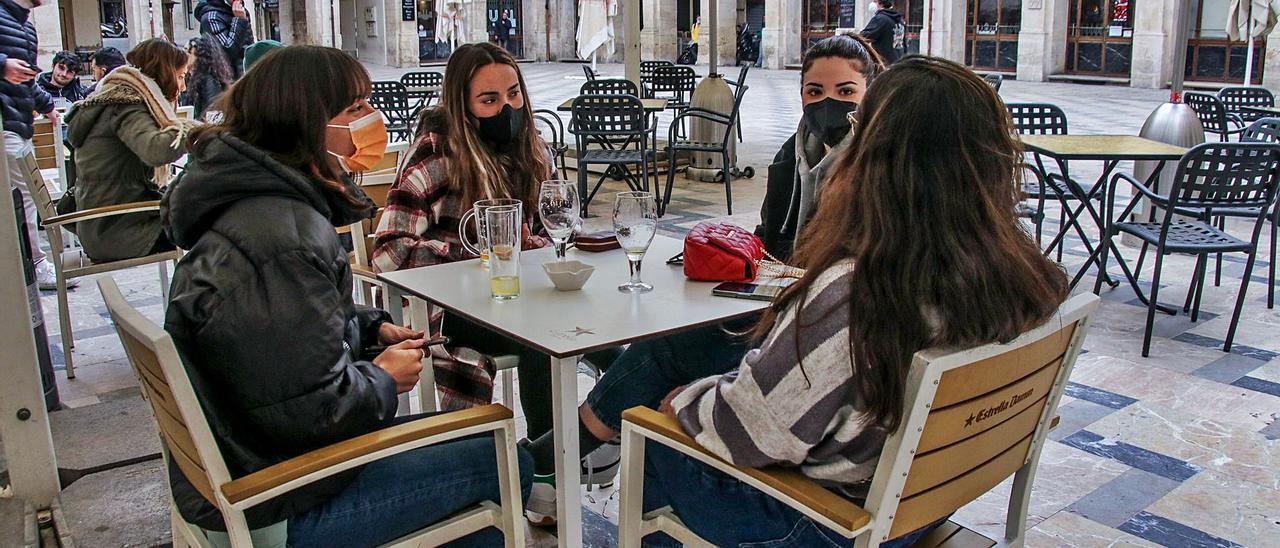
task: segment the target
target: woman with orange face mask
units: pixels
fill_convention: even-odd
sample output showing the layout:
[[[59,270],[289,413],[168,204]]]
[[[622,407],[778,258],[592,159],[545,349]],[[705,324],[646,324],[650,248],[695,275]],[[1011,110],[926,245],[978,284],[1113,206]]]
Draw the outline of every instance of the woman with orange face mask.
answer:
[[[295,45],[268,54],[231,88],[218,105],[224,117],[218,124],[193,132],[189,165],[162,199],[161,215],[171,240],[189,251],[175,271],[165,324],[179,351],[232,475],[239,477],[315,449],[416,418],[396,416],[398,397],[416,385],[425,353],[423,333],[391,324],[387,312],[354,304],[351,267],[335,229],[371,216],[375,206],[345,172],[364,168],[381,155],[387,141],[380,114],[367,103],[372,84],[361,63],[337,49]],[[481,501],[499,499],[493,439],[481,436],[413,450],[320,481],[255,506],[246,512],[250,529],[287,529],[288,546],[378,546]],[[225,531],[221,516],[177,467],[170,467],[171,490],[181,518],[207,532]],[[500,546],[501,534],[491,529],[465,539],[462,545]]]

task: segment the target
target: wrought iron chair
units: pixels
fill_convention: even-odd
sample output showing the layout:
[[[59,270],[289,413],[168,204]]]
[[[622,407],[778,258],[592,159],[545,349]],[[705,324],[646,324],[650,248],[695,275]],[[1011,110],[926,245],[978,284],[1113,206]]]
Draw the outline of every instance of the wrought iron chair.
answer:
[[[572,102],[572,126],[578,151],[577,162],[578,189],[582,202],[582,216],[586,217],[589,204],[608,176],[612,175],[624,181],[633,190],[648,190],[649,163],[653,156],[648,144],[648,121],[640,99],[634,95],[581,95]],[[591,164],[606,165],[605,172],[588,192],[588,171]],[[635,166],[637,171],[632,172],[630,166]]]
[[[651,88],[652,92],[656,98],[661,94],[667,94],[668,101],[668,109],[681,110],[688,108],[697,82],[697,73],[690,67],[673,65],[656,67],[653,74]]]
[[[1130,175],[1119,172],[1111,179],[1105,211],[1107,215],[1104,240],[1094,254],[1101,253],[1098,279],[1094,292],[1100,291],[1109,252],[1114,254],[1134,291],[1148,306],[1142,354],[1148,357],[1155,312],[1158,308],[1173,315],[1177,310],[1158,304],[1163,258],[1170,253],[1195,254],[1198,258],[1184,309],[1190,309],[1192,322],[1197,321],[1208,255],[1212,253],[1245,253],[1248,258],[1224,346],[1225,353],[1230,351],[1256,259],[1259,237],[1269,209],[1274,205],[1280,180],[1280,143],[1205,143],[1192,148],[1180,160],[1169,195],[1160,195]],[[1210,224],[1215,210],[1251,208],[1255,220],[1250,241],[1241,240]],[[1136,267],[1131,271],[1112,240],[1122,233],[1130,234],[1143,241]],[[1153,245],[1157,248],[1150,297],[1145,296],[1137,282],[1147,250]],[[1137,191],[1119,216],[1113,216],[1117,186],[1123,180]],[[1115,219],[1128,219],[1144,196],[1154,205],[1146,222],[1115,222]],[[1162,220],[1157,220],[1156,209],[1163,210]]]
[[[583,65],[583,70],[585,74],[587,81],[591,81],[595,80],[597,76],[596,74],[589,65]]]
[[[406,73],[401,77],[400,81],[406,88],[408,96],[411,102],[417,101],[413,106],[413,115],[416,119],[418,112],[431,106],[432,101],[437,100],[443,85],[443,74],[432,71],[416,71]]]
[[[1039,155],[1034,155],[1035,165],[1024,166],[1034,175],[1034,184],[1024,184],[1023,191],[1028,198],[1034,198],[1037,204],[1033,207],[1028,206],[1026,213],[1036,224],[1036,238],[1038,243],[1042,240],[1043,230],[1044,204],[1047,197],[1057,199],[1063,205],[1060,211],[1058,232],[1062,233],[1067,227],[1067,201],[1076,201],[1077,197],[1071,192],[1061,173],[1051,171],[1044,165],[1043,160]],[[1012,119],[1015,130],[1019,135],[1068,135],[1068,125],[1065,113],[1056,105],[1044,103],[1009,103],[1007,107]],[[1062,261],[1062,256],[1064,244],[1058,244],[1058,261]],[[1045,253],[1053,251],[1046,248]]]
[[[1245,122],[1253,122],[1269,115],[1248,110],[1244,107],[1275,107],[1275,98],[1271,91],[1259,86],[1229,86],[1221,89],[1218,94],[1218,98],[1222,101],[1228,112],[1237,115]]]
[[[493,435],[496,446],[495,466],[499,484],[500,504],[485,501],[426,528],[411,532],[393,542],[392,546],[436,546],[491,526],[503,530],[505,547],[524,546],[524,526],[513,413],[502,405],[489,405],[429,417],[376,431],[326,446],[238,478],[232,478],[186,370],[169,335],[128,304],[113,279],[107,276],[97,281],[128,358],[157,423],[163,454],[177,466],[200,494],[219,510],[226,524],[227,543],[236,548],[251,548],[259,535],[274,538],[284,535],[285,521],[250,531],[244,512],[257,505],[320,480],[396,454],[473,435]],[[170,515],[175,547],[211,546],[207,533],[181,519],[174,510]]]
[[[737,79],[725,79],[726,83],[735,88],[746,83],[747,75],[751,66],[749,63],[741,66]],[[739,124],[736,129],[738,141],[743,142],[742,126]]]
[[[1233,135],[1237,135],[1244,131],[1244,123],[1240,116],[1229,112],[1223,102],[1216,96],[1200,92],[1186,92],[1183,97],[1185,103],[1195,111],[1206,133],[1211,133],[1217,135],[1221,141],[1229,141]]]
[[[639,96],[639,88],[635,83],[629,80],[621,79],[595,79],[584,83],[580,88],[580,95],[630,95]]]
[[[721,176],[724,182],[728,214],[732,216],[732,200],[731,183],[734,175],[729,158],[729,150],[735,127],[739,121],[741,102],[749,86],[740,83],[737,88],[732,109],[728,115],[699,108],[689,108],[675,117],[670,125],[666,156],[671,164],[667,171],[667,179],[665,191],[659,198],[659,216],[665,214],[666,208],[670,201],[675,177],[674,161],[678,152],[720,153],[722,160]],[[722,140],[715,142],[681,140],[678,135],[682,122],[688,118],[696,118],[725,125]]]
[[[983,76],[984,81],[991,86],[998,93],[1000,92],[1004,79],[1004,75],[996,73],[992,73]]]
[[[560,177],[564,177],[566,166],[565,159],[568,145],[565,141],[566,135],[564,124],[560,117],[555,111],[546,109],[536,109],[534,113],[535,122],[546,126],[550,139],[544,135],[544,139],[554,155],[556,162],[556,170]]]
[[[899,427],[884,442],[864,504],[859,505],[789,468],[745,468],[728,463],[697,443],[675,419],[643,406],[627,410],[623,415],[619,526],[619,547],[638,548],[644,536],[661,531],[690,546],[713,546],[684,523],[670,506],[643,512],[645,449],[662,445],[707,466],[706,473],[749,485],[800,513],[815,523],[851,540],[844,546],[872,547],[942,519],[1013,476],[1003,546],[1023,546],[1031,489],[1048,432],[1055,426],[1055,413],[1100,300],[1086,293],[1064,302],[1050,320],[1005,344],[993,343],[969,349],[925,349],[914,354],[905,390],[905,411]],[[945,522],[913,546],[990,547],[998,543],[952,522]]]
[[[415,109],[410,106],[409,92],[404,84],[394,81],[374,81],[372,85],[372,93],[369,100],[370,105],[382,112],[387,124],[387,131],[393,141],[398,139],[408,141],[412,139],[413,129],[413,120]]]
[[[667,66],[675,66],[671,61],[659,60],[642,60],[640,64],[640,83],[643,94],[642,97],[652,97],[652,91],[650,87],[652,80],[654,70],[658,67]]]

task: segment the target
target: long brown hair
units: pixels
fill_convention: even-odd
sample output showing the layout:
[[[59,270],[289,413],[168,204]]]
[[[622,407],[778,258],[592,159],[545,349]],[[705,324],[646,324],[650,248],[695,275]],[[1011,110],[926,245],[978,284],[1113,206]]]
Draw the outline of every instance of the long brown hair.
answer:
[[[1063,269],[1046,259],[1014,214],[1019,189],[1021,146],[1012,136],[1010,117],[995,91],[969,69],[948,60],[916,56],[904,58],[878,77],[865,96],[857,115],[860,124],[850,147],[833,168],[815,216],[805,227],[794,260],[808,272],[779,297],[757,328],[757,336],[768,332],[783,309],[793,304],[799,307],[818,274],[845,258],[855,261],[849,300],[850,343],[856,387],[869,415],[887,428],[896,428],[902,417],[906,375],[915,351],[936,346],[968,347],[996,341],[1006,342],[1049,317],[1070,292]]]
[[[423,112],[423,116],[443,116],[445,137],[442,151],[448,163],[450,184],[460,186],[463,207],[468,207],[477,200],[489,198],[514,198],[524,200],[526,216],[530,214],[537,198],[540,183],[551,177],[552,171],[547,146],[538,134],[525,81],[516,61],[507,51],[489,42],[462,45],[450,55],[443,86],[441,104],[434,113]],[[470,81],[478,69],[494,63],[509,65],[515,70],[524,104],[521,115],[525,117],[523,133],[514,140],[510,149],[501,152],[493,150],[479,137],[479,120],[469,112]],[[432,130],[427,124],[419,123],[419,133]],[[411,159],[420,155],[416,151],[410,154]]]
[[[168,101],[176,101],[179,94],[179,86],[176,77],[178,71],[185,69],[189,63],[190,58],[187,52],[174,43],[162,38],[152,38],[139,43],[126,54],[126,59],[128,63],[156,82]]]
[[[194,148],[198,150],[209,135],[228,133],[268,153],[277,160],[304,173],[321,186],[342,196],[352,205],[364,205],[364,197],[352,195],[351,186],[343,182],[343,173],[331,164],[325,145],[325,129],[330,120],[359,100],[369,97],[372,87],[368,73],[361,64],[345,52],[327,47],[301,45],[285,47],[262,58],[218,99],[212,109],[221,111],[224,119],[219,124],[207,126],[193,133]]]

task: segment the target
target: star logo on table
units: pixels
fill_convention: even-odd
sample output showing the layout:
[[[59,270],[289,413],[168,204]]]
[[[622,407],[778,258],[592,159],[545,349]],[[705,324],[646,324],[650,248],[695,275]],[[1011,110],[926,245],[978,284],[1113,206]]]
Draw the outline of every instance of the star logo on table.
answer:
[[[966,428],[972,425],[972,424],[976,418],[976,414],[971,414],[965,421],[965,426]]]
[[[595,335],[596,333],[592,329],[577,327],[571,331],[565,332],[576,337],[584,335]]]

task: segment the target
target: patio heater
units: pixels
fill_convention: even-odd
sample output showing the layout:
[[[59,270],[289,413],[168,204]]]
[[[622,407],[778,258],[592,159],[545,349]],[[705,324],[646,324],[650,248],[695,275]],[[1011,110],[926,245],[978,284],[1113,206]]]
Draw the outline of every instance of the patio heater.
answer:
[[[709,0],[709,13],[711,24],[708,35],[710,39],[709,54],[709,75],[699,83],[690,99],[690,107],[729,115],[733,109],[734,95],[728,84],[718,72],[718,0]],[[716,181],[721,171],[726,179],[730,178],[729,169],[733,166],[721,166],[721,155],[715,153],[692,153],[687,177],[700,181]],[[724,136],[724,126],[701,118],[694,118],[689,121],[689,133],[692,140],[707,142],[717,142]],[[736,140],[730,139],[730,159],[736,161]],[[669,159],[670,169],[674,168],[674,159]]]
[[[1172,65],[1173,69],[1169,101],[1156,108],[1147,118],[1139,134],[1142,137],[1178,146],[1189,147],[1205,142],[1204,130],[1194,110],[1182,101],[1187,47],[1191,20],[1188,15],[1191,8],[1191,0],[1183,0],[1175,16],[1175,27],[1178,33]],[[1140,180],[1146,180],[1159,165],[1158,161],[1137,161],[1134,166],[1134,174]],[[1166,169],[1160,174],[1160,188],[1167,189],[1171,187],[1176,169]],[[1146,215],[1150,203],[1144,199],[1136,215],[1142,217]],[[1127,245],[1138,245],[1140,241],[1126,234],[1121,241]]]

